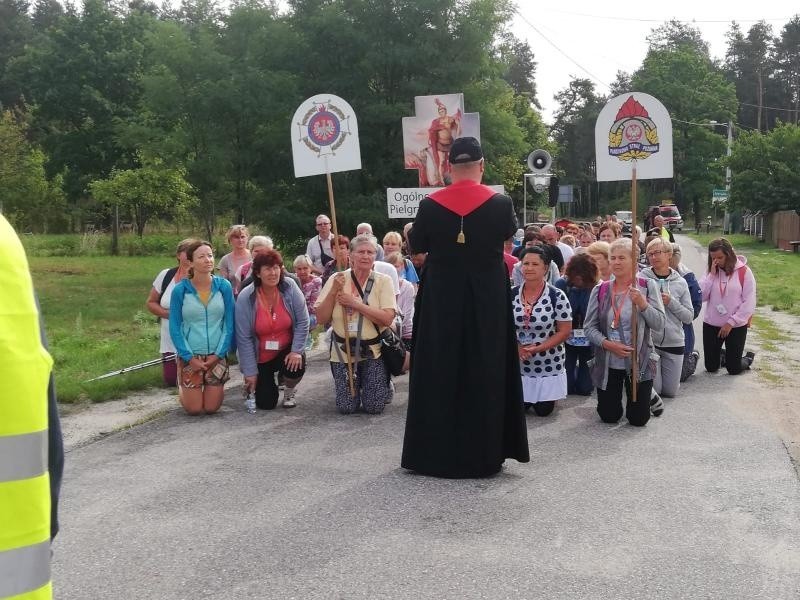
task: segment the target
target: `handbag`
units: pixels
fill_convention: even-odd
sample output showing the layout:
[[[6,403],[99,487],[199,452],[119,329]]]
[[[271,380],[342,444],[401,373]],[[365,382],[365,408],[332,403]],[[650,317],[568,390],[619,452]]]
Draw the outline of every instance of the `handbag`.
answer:
[[[407,350],[402,340],[393,328],[387,327],[380,333],[379,338],[381,345],[381,356],[390,374],[396,376],[404,374]]]

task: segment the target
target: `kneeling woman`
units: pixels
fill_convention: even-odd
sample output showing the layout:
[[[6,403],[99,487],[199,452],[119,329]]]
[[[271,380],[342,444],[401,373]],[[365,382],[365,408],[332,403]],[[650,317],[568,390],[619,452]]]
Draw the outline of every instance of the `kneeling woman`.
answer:
[[[319,324],[332,321],[332,338],[330,363],[335,385],[337,410],[342,413],[354,413],[361,405],[366,413],[381,413],[390,397],[388,373],[381,357],[381,345],[378,339],[380,331],[392,325],[396,314],[396,304],[392,281],[388,276],[372,271],[378,247],[371,236],[361,234],[352,240],[350,257],[352,268],[334,275],[328,279],[317,302],[317,316]],[[354,377],[355,395],[351,394],[347,361],[351,361]],[[349,356],[345,344],[346,336],[350,341]]]
[[[189,415],[217,412],[223,402],[224,384],[229,378],[226,357],[231,345],[234,326],[234,300],[232,287],[228,280],[212,274],[214,269],[214,257],[210,242],[197,241],[186,247],[186,257],[191,264],[187,279],[182,279],[173,289],[170,302],[169,319],[170,336],[176,348],[180,387],[179,392],[180,402]]]
[[[545,416],[553,412],[555,401],[567,396],[567,377],[565,369],[565,353],[564,344],[572,329],[572,318],[570,305],[563,291],[547,283],[546,278],[551,262],[548,250],[540,246],[531,246],[520,253],[520,269],[524,279],[522,285],[512,289],[513,304],[512,308],[515,322],[523,390],[523,398],[526,408],[532,406],[537,415]]]
[[[644,426],[650,418],[650,399],[655,369],[650,357],[654,352],[651,330],[661,331],[665,323],[665,314],[660,292],[655,281],[639,276],[634,280],[632,270],[635,263],[631,253],[632,244],[630,238],[622,238],[611,243],[609,256],[613,280],[603,282],[594,288],[590,296],[584,328],[586,336],[595,347],[595,360],[592,370],[592,380],[597,389],[598,401],[597,411],[602,421],[608,423],[617,423],[623,415],[622,396],[624,391],[627,395],[626,417],[631,425]],[[638,365],[631,366],[633,347],[631,328],[633,314],[637,319],[637,338],[636,342]],[[632,367],[638,369],[637,403],[632,402],[629,380]]]
[[[284,275],[282,256],[276,250],[268,250],[254,257],[252,268],[253,283],[245,287],[239,294],[236,304],[236,333],[239,350],[240,369],[243,375],[247,392],[255,391],[257,408],[269,410],[276,408],[279,392],[275,377],[277,372],[285,386],[282,404],[284,408],[296,407],[295,395],[296,387],[305,372],[305,350],[309,318],[304,295],[296,283]]]

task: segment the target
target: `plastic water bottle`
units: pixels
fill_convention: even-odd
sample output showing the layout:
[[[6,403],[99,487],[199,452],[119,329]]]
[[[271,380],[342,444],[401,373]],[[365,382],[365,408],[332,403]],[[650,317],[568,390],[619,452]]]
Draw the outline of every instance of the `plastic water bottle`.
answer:
[[[255,394],[254,392],[250,392],[246,397],[245,405],[246,409],[249,414],[255,414],[256,411]]]

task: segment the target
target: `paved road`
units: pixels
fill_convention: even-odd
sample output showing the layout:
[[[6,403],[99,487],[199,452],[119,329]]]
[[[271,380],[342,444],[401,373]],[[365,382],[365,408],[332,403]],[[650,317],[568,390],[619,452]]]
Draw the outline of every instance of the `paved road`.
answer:
[[[63,528],[55,546],[54,579],[58,599],[469,598],[564,598],[787,599],[800,598],[800,483],[783,445],[774,433],[731,405],[735,397],[751,397],[757,403],[760,388],[753,373],[737,377],[699,372],[676,399],[667,401],[665,415],[641,429],[599,423],[592,398],[568,398],[550,418],[528,417],[532,463],[509,463],[496,478],[476,481],[437,480],[406,473],[398,467],[406,405],[407,380],[400,378],[395,401],[382,416],[337,416],[332,406],[329,375],[321,355],[312,361],[295,409],[248,415],[234,393],[219,416],[189,419],[177,410],[155,421],[70,452],[63,496]],[[699,252],[685,248],[684,258],[702,274]]]

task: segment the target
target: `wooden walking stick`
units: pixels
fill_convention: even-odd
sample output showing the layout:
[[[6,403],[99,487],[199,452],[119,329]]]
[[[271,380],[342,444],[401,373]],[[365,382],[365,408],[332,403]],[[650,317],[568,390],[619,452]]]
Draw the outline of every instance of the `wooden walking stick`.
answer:
[[[334,235],[332,247],[337,265],[337,271],[342,271],[346,268],[342,254],[339,247],[339,238],[332,181],[331,175],[330,171],[326,171],[326,175],[333,234]],[[346,307],[341,307],[343,315],[344,327],[345,351],[347,362],[347,369],[350,392],[352,397],[356,396],[354,373],[351,355],[349,327],[349,320]]]
[[[638,261],[639,257],[638,232],[636,228],[637,214],[637,161],[633,160],[631,164],[632,168],[632,179],[631,197],[632,219],[631,227],[632,237],[632,247],[631,251],[632,261],[632,285],[637,287],[638,275]],[[632,348],[631,359],[631,398],[634,403],[637,401],[637,391],[639,376],[638,353],[638,309],[631,301],[631,344]]]

